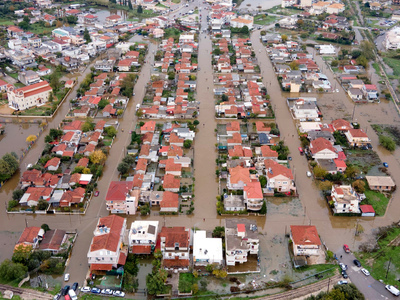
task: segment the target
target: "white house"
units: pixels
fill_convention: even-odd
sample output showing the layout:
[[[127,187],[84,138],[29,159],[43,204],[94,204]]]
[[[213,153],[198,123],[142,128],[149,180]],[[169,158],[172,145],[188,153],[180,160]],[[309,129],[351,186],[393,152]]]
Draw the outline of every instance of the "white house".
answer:
[[[331,202],[332,200],[334,205],[333,209],[334,213],[360,213],[359,202],[365,198],[365,196],[357,194],[353,188],[349,185],[333,185],[331,193]]]
[[[292,109],[292,113],[294,118],[297,119],[313,119],[318,118],[319,114],[319,111],[317,106],[316,101],[310,101],[303,99],[299,99],[293,104]]]
[[[123,247],[124,242],[125,244],[126,219],[115,215],[100,218],[94,231],[94,235],[87,256],[91,271],[109,271],[119,266],[125,264],[128,249]]]
[[[163,227],[159,235],[160,239],[160,246],[163,257],[162,265],[166,270],[177,271],[188,271],[190,263],[190,229],[183,227]]]
[[[237,263],[242,264],[248,261],[248,255],[257,255],[259,250],[259,244],[258,229],[255,223],[256,222],[252,223],[252,221],[247,219],[225,219],[225,238],[226,262],[227,266],[233,266]]]
[[[193,240],[193,262],[195,266],[205,266],[209,264],[221,265],[223,261],[222,238],[206,238],[206,230],[195,230]]]
[[[322,137],[319,137],[312,141],[311,142],[309,148],[314,159],[334,159],[338,158],[338,154],[336,150],[330,141]]]
[[[321,247],[321,241],[318,234],[317,230],[315,226],[301,226],[303,225],[297,226],[291,225],[290,228],[291,229],[290,234],[290,238],[293,244],[293,252],[295,256],[304,255],[304,256],[319,255]]]
[[[138,254],[150,254],[155,247],[157,239],[159,222],[157,221],[147,221],[137,220],[132,222],[128,237],[129,239],[129,249],[131,253]]]
[[[31,107],[44,105],[48,101],[50,94],[53,90],[47,81],[42,81],[31,85],[27,86],[16,89],[11,85],[8,86],[7,91],[7,95],[8,99],[9,107],[15,110],[25,110]]]

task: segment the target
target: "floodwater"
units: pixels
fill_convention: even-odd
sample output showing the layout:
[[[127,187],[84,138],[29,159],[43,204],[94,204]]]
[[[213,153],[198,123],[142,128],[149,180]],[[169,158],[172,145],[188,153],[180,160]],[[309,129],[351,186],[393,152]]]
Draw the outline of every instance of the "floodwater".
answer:
[[[11,123],[2,123],[5,127],[5,131],[3,135],[0,135],[0,156],[13,151],[20,157],[23,151],[28,147],[28,143],[26,142],[26,138],[30,135],[35,135],[39,133],[39,127],[38,123],[20,123],[21,119],[15,119],[15,122]],[[41,120],[38,121],[41,122]]]
[[[282,1],[280,0],[245,0],[240,4],[239,8],[241,9],[258,10],[260,6],[262,8],[260,9],[266,10],[278,5],[281,5]]]
[[[111,15],[118,15],[122,17],[122,21],[125,21],[128,17],[128,11],[124,10],[100,10],[95,12],[96,13],[94,14],[98,16],[98,20],[102,23],[105,23],[106,17],[110,16]]]

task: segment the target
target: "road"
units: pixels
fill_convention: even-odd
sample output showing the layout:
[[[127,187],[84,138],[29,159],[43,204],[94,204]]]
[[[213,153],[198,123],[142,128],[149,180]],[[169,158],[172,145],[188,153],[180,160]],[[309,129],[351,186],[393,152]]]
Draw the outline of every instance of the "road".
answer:
[[[371,276],[366,276],[362,273],[360,268],[354,265],[353,260],[357,258],[351,253],[345,253],[342,247],[340,250],[335,253],[338,258],[339,262],[343,263],[348,266],[347,273],[350,279],[364,295],[368,299],[372,300],[377,299],[396,299],[390,292],[386,290],[384,284],[376,280]]]

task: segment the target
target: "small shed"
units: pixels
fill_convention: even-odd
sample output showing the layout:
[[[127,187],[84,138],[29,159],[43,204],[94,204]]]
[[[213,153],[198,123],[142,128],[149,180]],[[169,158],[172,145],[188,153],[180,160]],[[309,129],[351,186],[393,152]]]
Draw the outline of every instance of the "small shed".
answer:
[[[362,213],[361,216],[364,217],[374,217],[375,215],[375,211],[373,207],[371,206],[373,205],[360,205],[360,209]]]

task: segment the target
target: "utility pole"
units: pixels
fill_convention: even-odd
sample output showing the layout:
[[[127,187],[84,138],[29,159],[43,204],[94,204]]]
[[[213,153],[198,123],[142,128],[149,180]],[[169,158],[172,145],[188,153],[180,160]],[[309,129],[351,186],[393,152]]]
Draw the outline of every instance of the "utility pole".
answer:
[[[331,278],[330,277],[328,281],[328,285],[327,292],[329,293],[330,284]]]
[[[386,276],[385,276],[387,280],[388,273],[389,271],[392,258],[393,257],[390,257],[387,269]]]

